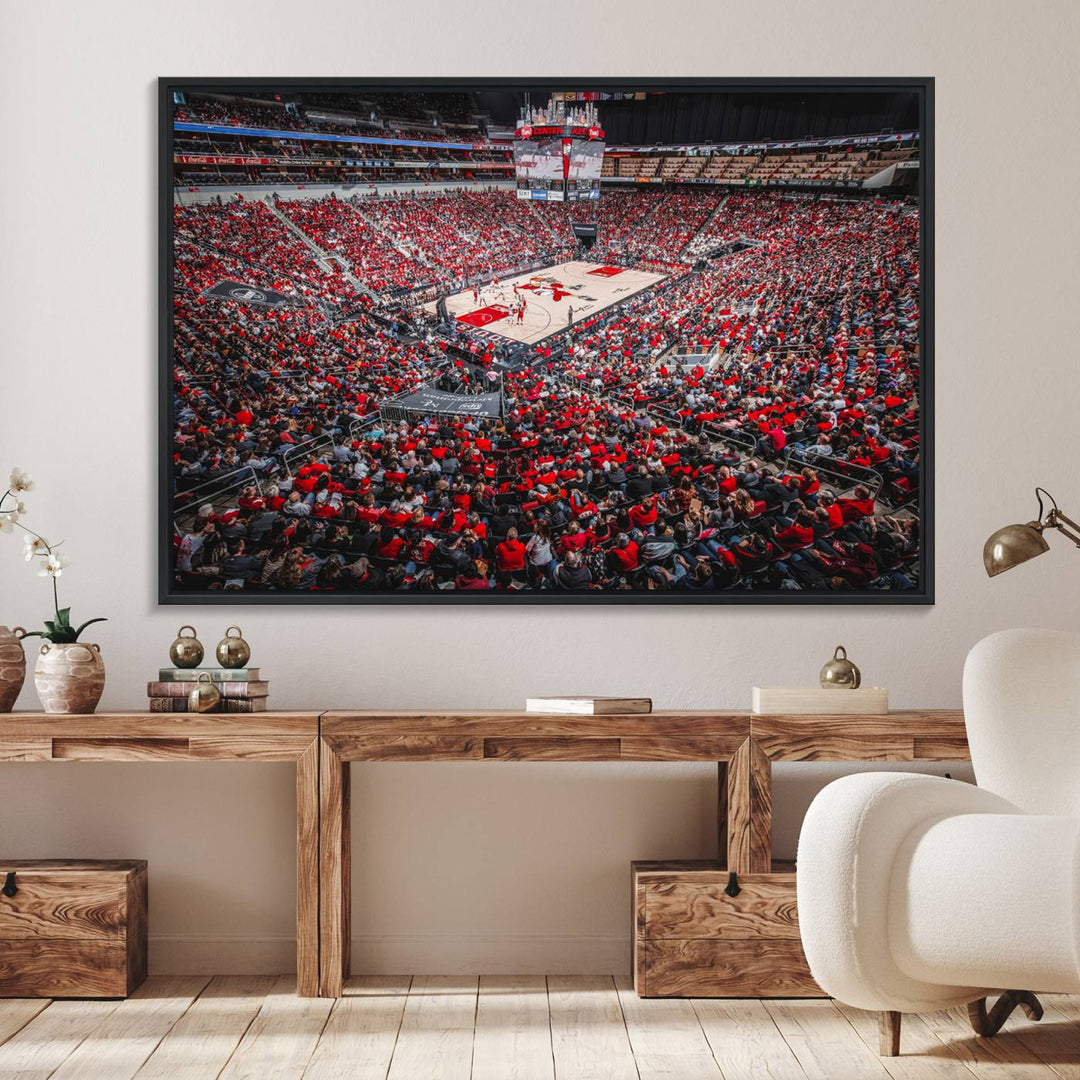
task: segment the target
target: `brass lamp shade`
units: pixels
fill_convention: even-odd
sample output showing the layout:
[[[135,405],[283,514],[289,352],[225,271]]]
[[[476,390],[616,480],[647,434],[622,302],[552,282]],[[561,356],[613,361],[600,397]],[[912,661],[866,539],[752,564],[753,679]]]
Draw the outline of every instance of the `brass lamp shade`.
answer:
[[[1042,534],[1042,528],[1039,522],[1030,522],[1026,524],[1012,524],[999,529],[990,536],[984,545],[983,560],[987,574],[992,577],[1049,550],[1049,546]]]

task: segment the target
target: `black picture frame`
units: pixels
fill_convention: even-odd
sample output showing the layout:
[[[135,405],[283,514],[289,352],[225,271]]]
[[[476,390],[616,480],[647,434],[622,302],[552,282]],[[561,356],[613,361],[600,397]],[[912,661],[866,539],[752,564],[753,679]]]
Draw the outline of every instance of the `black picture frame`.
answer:
[[[934,77],[589,78],[499,77],[454,78],[238,77],[159,77],[158,82],[158,232],[159,254],[158,322],[159,381],[158,400],[158,564],[157,603],[164,606],[219,605],[502,605],[786,605],[803,606],[864,605],[926,606],[934,603],[934,209]],[[901,591],[721,591],[700,594],[672,592],[632,591],[539,592],[523,591],[370,592],[361,594],[268,592],[264,593],[176,590],[172,582],[173,544],[172,380],[173,240],[173,91],[232,92],[239,91],[327,91],[445,90],[459,88],[557,90],[576,85],[599,91],[609,90],[733,92],[906,93],[917,96],[920,144],[918,187],[920,276],[919,475],[920,552],[918,589]]]

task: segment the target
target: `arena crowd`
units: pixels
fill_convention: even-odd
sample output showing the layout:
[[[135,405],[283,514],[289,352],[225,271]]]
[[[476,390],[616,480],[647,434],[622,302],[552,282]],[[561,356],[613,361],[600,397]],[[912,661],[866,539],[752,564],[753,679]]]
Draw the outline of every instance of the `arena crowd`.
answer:
[[[607,264],[663,268],[664,282],[539,344],[518,369],[495,375],[492,340],[459,325],[454,334],[401,301],[412,288],[445,289],[531,261],[578,259],[570,205],[520,202],[508,191],[343,202],[335,199],[230,200],[176,208],[174,371],[177,584],[181,591],[650,590],[707,593],[723,590],[902,590],[916,587],[921,524],[918,515],[918,214],[906,202],[675,189],[605,194],[596,210],[600,239],[587,257]],[[447,380],[462,391],[502,386],[502,416],[379,415],[380,403]],[[282,293],[278,307],[203,295],[223,278]]]

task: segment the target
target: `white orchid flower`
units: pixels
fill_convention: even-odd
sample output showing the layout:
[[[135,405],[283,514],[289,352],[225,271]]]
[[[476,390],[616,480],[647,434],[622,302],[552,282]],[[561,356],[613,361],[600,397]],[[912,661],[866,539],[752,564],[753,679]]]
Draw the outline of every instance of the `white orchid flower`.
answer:
[[[45,538],[29,533],[24,536],[24,554],[26,561],[30,561],[36,556],[42,556],[48,553],[49,545]]]
[[[28,492],[33,490],[34,485],[30,474],[16,467],[12,469],[9,480],[9,488],[15,492]]]
[[[70,561],[66,557],[56,553],[47,556],[38,572],[38,576],[55,578],[61,576],[63,569],[70,565]]]
[[[0,533],[8,533],[13,531],[13,527],[18,517],[17,511],[0,511]]]

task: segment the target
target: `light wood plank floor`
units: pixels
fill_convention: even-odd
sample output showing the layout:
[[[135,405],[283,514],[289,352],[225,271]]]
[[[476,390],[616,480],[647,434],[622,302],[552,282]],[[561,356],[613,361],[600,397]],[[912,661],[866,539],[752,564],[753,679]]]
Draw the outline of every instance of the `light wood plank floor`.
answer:
[[[626,976],[493,976],[358,977],[350,980],[342,1000],[297,999],[292,976],[154,977],[124,1002],[0,1000],[0,1080],[445,1080],[881,1080],[1080,1080],[1080,997],[1044,995],[1045,1019],[1036,1025],[1017,1013],[995,1040],[975,1039],[961,1010],[904,1019],[901,1058],[878,1058],[876,1017],[827,1000],[639,1000]]]

